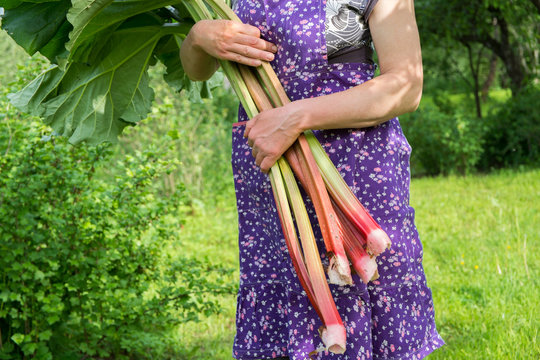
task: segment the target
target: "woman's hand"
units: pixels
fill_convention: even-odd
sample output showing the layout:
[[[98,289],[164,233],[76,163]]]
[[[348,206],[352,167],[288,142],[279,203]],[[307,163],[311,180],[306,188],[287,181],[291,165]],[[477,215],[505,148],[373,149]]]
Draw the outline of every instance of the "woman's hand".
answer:
[[[303,131],[302,125],[308,116],[308,112],[301,108],[301,101],[290,103],[284,106],[261,112],[246,123],[244,137],[248,137],[248,143],[252,148],[252,153],[257,164],[263,172],[267,173],[279,158],[294,142]]]
[[[207,80],[217,69],[216,59],[228,60],[251,66],[260,66],[263,61],[273,61],[277,47],[273,44],[260,38],[260,32],[258,28],[251,25],[238,23],[228,20],[201,20],[194,25],[181,46],[180,56],[185,71],[192,80]]]
[[[246,24],[241,24],[228,20],[203,20],[196,23],[192,30],[194,47],[204,50],[208,54],[216,58],[234,61],[243,64],[253,66],[260,66],[263,61],[272,61],[277,48],[275,45],[260,38],[260,32],[258,28],[254,26]]]

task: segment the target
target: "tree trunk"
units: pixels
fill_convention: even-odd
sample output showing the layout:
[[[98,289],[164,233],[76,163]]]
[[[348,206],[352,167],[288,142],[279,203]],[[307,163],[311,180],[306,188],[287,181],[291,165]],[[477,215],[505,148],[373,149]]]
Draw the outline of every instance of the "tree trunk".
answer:
[[[503,56],[503,60],[505,63],[507,72],[510,79],[510,85],[513,95],[519,92],[524,86],[525,74],[525,70],[523,67],[521,60],[510,42],[508,25],[505,19],[497,14],[496,18],[501,30],[501,48]]]
[[[473,57],[473,52],[471,44],[463,44],[466,46],[468,53],[469,65],[471,73],[473,80],[473,91],[475,100],[476,110],[476,116],[481,119],[482,118],[482,114],[481,101],[479,92],[480,92],[479,70],[480,60],[482,56],[482,49],[478,52],[478,56],[476,66]]]
[[[489,92],[489,90],[493,84],[494,81],[496,77],[497,67],[497,55],[493,52],[490,59],[489,71],[486,80],[485,80],[481,90],[482,97],[482,101],[485,102],[487,99]]]
[[[476,42],[485,46],[495,53],[502,61],[509,79],[511,91],[513,95],[517,94],[524,86],[527,72],[523,65],[522,56],[517,48],[510,42],[510,32],[506,21],[498,9],[491,7],[489,9],[495,20],[494,26],[497,26],[500,31],[496,37],[488,35],[466,34],[460,37],[460,41],[464,43],[471,43]]]

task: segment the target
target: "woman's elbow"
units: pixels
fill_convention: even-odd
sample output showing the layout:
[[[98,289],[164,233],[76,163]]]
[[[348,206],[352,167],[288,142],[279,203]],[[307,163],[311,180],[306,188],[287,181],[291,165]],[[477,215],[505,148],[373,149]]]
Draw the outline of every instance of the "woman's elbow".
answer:
[[[420,104],[422,96],[423,88],[423,77],[422,70],[418,72],[414,72],[409,74],[408,79],[409,88],[407,92],[406,112],[413,112],[417,110]]]

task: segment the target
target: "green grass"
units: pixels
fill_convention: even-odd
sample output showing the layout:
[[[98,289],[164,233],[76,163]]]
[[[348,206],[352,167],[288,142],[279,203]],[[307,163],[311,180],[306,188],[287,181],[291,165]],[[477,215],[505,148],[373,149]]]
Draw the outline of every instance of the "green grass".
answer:
[[[235,269],[231,280],[236,283],[239,275],[238,270],[237,219],[234,195],[234,187],[231,174],[229,190],[222,196],[222,200],[216,205],[213,201],[211,206],[200,203],[196,206],[192,217],[188,218],[181,231],[176,251],[181,251],[209,263],[229,266]],[[235,321],[236,293],[219,297],[221,314],[205,318],[200,323],[193,322],[182,325],[174,335],[183,349],[186,359],[231,359],[233,337],[235,332]]]
[[[538,279],[540,220],[540,171],[515,172],[508,170],[497,174],[482,176],[419,179],[413,182],[411,201],[417,212],[417,224],[423,241],[425,252],[424,264],[429,283],[433,290],[436,309],[436,318],[440,333],[449,345],[432,355],[432,359],[532,359],[540,356],[540,348],[538,343],[539,311],[538,299],[540,295]]]
[[[428,358],[433,359],[537,359],[540,355],[538,332],[540,326],[538,301],[540,294],[538,281],[540,218],[540,170],[518,171],[507,170],[496,174],[464,177],[446,177],[414,179],[411,185],[411,203],[416,209],[417,224],[424,247],[424,267],[434,295],[437,327],[447,344]],[[223,198],[223,204],[216,209],[200,208],[184,226],[182,239],[184,251],[206,257],[237,268],[236,222],[233,190]],[[204,319],[201,323],[184,324],[175,335],[185,349],[187,359],[230,359],[234,331],[235,295],[221,298],[222,314]]]

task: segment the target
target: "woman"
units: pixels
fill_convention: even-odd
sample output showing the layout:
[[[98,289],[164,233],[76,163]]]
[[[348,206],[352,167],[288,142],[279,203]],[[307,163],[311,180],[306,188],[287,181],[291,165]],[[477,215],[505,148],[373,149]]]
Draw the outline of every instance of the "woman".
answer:
[[[233,129],[233,165],[239,218],[240,286],[237,307],[237,333],[232,354],[238,359],[258,359],[277,358],[304,359],[323,345],[316,331],[321,324],[297,280],[282,234],[266,172],[303,131],[312,128],[348,184],[392,240],[392,247],[377,258],[380,278],[365,286],[355,274],[353,286],[330,286],[347,331],[347,351],[341,355],[322,353],[313,356],[320,359],[421,359],[443,344],[435,328],[432,298],[422,268],[422,249],[414,223],[414,211],[409,205],[409,162],[410,148],[395,116],[416,110],[422,91],[422,68],[420,47],[412,0],[239,0],[233,8],[245,24],[241,25],[219,20],[197,22],[182,45],[180,57],[186,72],[192,80],[207,80],[218,68],[217,57],[253,66],[270,61],[292,102],[285,106],[261,113],[249,121],[242,108],[239,113],[240,121]],[[372,40],[378,57],[381,75],[373,78]],[[316,234],[321,252],[325,249],[320,234]]]

